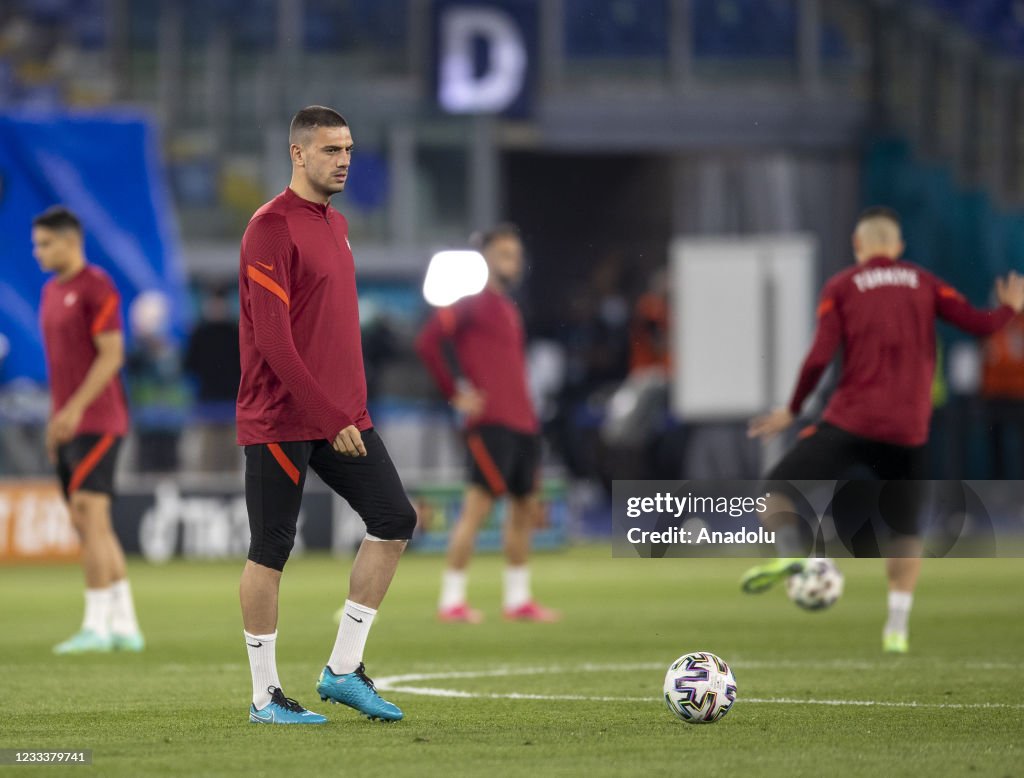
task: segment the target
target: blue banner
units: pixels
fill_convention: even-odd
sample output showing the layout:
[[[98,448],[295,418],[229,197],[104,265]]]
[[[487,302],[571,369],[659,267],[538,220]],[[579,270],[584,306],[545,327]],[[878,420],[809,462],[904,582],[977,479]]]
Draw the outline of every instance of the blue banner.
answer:
[[[121,292],[124,311],[139,293],[156,289],[170,297],[174,331],[183,333],[186,314],[186,285],[172,208],[160,162],[156,131],[148,119],[130,112],[81,113],[0,113],[0,331],[11,343],[0,380],[22,377],[44,382],[46,376],[38,313],[40,291],[47,278],[32,256],[31,225],[33,217],[51,205],[64,204],[79,216],[85,230],[87,260],[108,272]]]

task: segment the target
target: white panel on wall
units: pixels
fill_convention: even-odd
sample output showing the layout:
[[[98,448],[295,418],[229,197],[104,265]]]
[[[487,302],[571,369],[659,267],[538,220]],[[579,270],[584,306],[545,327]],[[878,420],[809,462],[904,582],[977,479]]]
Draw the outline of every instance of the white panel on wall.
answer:
[[[690,421],[746,417],[786,402],[812,335],[814,319],[815,244],[812,238],[801,235],[780,236],[679,238],[671,245],[671,273],[673,366],[672,409],[678,417]]]
[[[777,237],[766,241],[771,256],[769,274],[774,299],[773,324],[774,342],[773,357],[774,361],[771,373],[771,394],[766,399],[764,408],[788,404],[801,366],[812,341],[816,318],[815,312],[818,293],[818,286],[815,257],[817,243],[808,236]]]

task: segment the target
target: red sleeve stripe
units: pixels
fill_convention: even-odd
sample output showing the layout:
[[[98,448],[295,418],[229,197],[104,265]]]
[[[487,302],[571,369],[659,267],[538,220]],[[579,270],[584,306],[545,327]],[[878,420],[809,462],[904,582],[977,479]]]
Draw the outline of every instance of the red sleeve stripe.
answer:
[[[827,298],[820,303],[817,310],[817,316],[820,318],[835,309],[835,301],[831,298]]]
[[[92,323],[90,331],[93,336],[99,334],[107,324],[110,318],[117,308],[119,303],[119,299],[117,293],[111,293],[106,299]]]
[[[439,308],[438,314],[442,329],[446,335],[450,336],[454,335],[456,328],[456,319],[454,311],[449,307]]]
[[[488,484],[489,488],[496,497],[505,494],[507,488],[501,473],[487,449],[482,439],[478,433],[470,433],[467,438],[467,443],[472,456]]]
[[[291,461],[277,443],[267,443],[268,449],[278,463],[294,484],[298,485],[300,477],[300,473],[297,467]]]
[[[69,495],[76,492],[102,459],[115,441],[114,435],[104,435],[90,450],[74,469],[69,483],[68,490]]]
[[[949,286],[942,286],[939,290],[939,297],[956,299],[961,298],[960,292]]]
[[[247,271],[248,277],[255,282],[260,285],[282,300],[286,305],[290,305],[288,295],[280,285],[270,277],[252,265],[247,265]]]

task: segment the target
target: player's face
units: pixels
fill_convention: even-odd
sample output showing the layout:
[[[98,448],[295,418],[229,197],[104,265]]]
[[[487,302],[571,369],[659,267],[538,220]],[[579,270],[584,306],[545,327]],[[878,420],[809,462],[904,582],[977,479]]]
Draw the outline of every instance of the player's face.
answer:
[[[493,240],[485,249],[484,254],[490,271],[498,277],[504,285],[509,286],[516,284],[520,280],[523,270],[523,247],[521,242],[518,238],[511,236],[502,236]]]
[[[77,234],[72,230],[54,230],[44,227],[36,226],[32,231],[33,255],[43,270],[49,272],[61,272],[73,258],[75,249],[79,241]]]
[[[304,171],[309,183],[314,189],[328,197],[344,190],[348,175],[354,145],[349,127],[318,127],[311,133],[308,143],[301,148],[301,157]]]

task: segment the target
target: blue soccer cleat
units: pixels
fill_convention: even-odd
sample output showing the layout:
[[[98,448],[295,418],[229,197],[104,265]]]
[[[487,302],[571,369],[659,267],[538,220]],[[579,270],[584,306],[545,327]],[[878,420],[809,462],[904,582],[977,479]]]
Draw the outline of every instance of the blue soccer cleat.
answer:
[[[90,653],[103,653],[110,652],[113,647],[112,639],[109,635],[103,636],[90,629],[83,629],[66,640],[54,646],[53,653],[60,655],[68,655]]]
[[[322,700],[346,705],[358,711],[371,720],[381,720],[387,722],[402,720],[404,714],[397,706],[381,698],[377,692],[372,681],[365,673],[364,666],[362,662],[354,672],[338,676],[326,665],[322,671],[316,689]]]
[[[328,721],[325,717],[303,708],[298,702],[293,699],[285,697],[281,689],[277,687],[267,687],[272,696],[270,702],[262,708],[257,710],[253,704],[250,705],[249,717],[250,723],[265,724],[323,724]]]

